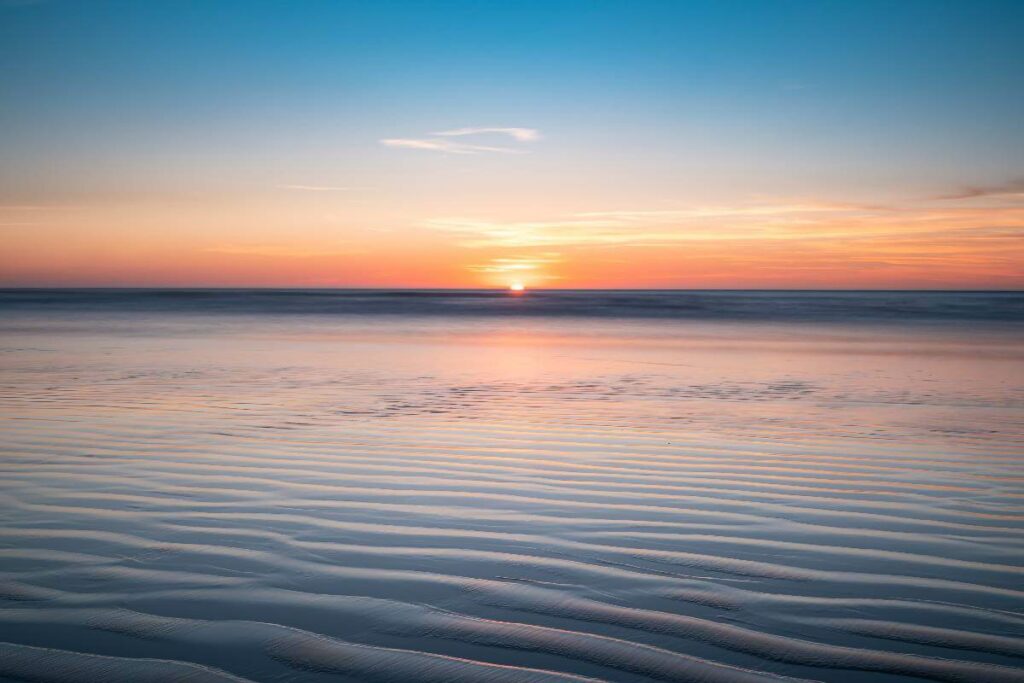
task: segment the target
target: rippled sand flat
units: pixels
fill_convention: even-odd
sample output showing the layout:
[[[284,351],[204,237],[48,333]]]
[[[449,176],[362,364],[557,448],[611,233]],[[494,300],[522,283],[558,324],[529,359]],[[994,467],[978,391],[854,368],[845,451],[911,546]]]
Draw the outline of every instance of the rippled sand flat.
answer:
[[[1024,682],[1024,381],[1020,330],[966,325],[884,325],[460,316],[196,315],[134,311],[53,315],[9,310],[0,328],[0,496],[0,679],[55,681],[866,681]]]

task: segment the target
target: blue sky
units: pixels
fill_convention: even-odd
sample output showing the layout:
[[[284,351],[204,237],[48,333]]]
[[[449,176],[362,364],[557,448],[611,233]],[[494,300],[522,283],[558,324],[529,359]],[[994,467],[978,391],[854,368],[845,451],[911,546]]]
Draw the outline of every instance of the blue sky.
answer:
[[[175,202],[183,197],[243,195],[289,186],[368,188],[363,202],[403,203],[424,213],[476,210],[485,198],[502,212],[618,209],[669,202],[734,202],[762,196],[886,202],[945,194],[966,186],[998,186],[1024,176],[1023,3],[923,0],[894,2],[812,1],[620,2],[547,0],[542,2],[114,2],[0,1],[0,139],[4,160],[0,174],[0,204]],[[538,141],[522,143],[496,132],[465,143],[499,148],[510,140],[518,153],[459,154],[390,147],[380,140],[432,138],[433,133],[466,128],[520,127],[538,131]],[[381,214],[367,223],[395,221]]]

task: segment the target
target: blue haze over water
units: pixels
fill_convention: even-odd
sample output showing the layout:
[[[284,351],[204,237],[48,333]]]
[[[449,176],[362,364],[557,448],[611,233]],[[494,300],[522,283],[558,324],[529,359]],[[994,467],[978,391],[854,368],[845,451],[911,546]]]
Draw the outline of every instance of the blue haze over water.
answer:
[[[1021,324],[1024,320],[1024,292],[930,291],[605,290],[533,290],[518,296],[502,290],[371,289],[0,289],[0,311],[138,312],[208,314],[470,316],[523,316],[605,318],[640,318],[717,321],[777,321],[865,323],[958,323]]]

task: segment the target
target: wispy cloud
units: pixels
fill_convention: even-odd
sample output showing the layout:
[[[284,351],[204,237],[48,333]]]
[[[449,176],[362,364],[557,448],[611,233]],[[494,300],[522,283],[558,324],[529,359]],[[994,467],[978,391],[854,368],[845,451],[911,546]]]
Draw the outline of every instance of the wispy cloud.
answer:
[[[798,226],[804,224],[821,225],[827,215],[846,213],[852,217],[872,209],[858,205],[818,202],[725,206],[701,206],[673,209],[643,209],[582,212],[547,220],[506,222],[461,218],[439,218],[428,221],[427,226],[434,229],[460,234],[464,237],[463,246],[472,247],[496,246],[522,248],[528,247],[602,245],[627,245],[632,246],[686,242],[765,238],[779,239]]]
[[[450,137],[467,136],[487,134],[497,134],[506,135],[522,142],[531,142],[540,139],[540,134],[538,130],[530,128],[512,127],[466,127],[445,131],[435,132],[431,135]]]
[[[1002,184],[983,186],[966,186],[955,192],[935,197],[935,199],[946,200],[969,199],[987,197],[999,197],[1024,198],[1024,178],[1018,178]]]
[[[496,134],[509,137],[518,143],[531,142],[540,138],[539,131],[534,129],[513,127],[506,128],[478,127],[476,128],[463,128],[437,132],[430,134],[437,137],[415,138],[386,138],[379,141],[384,146],[395,148],[403,148],[455,154],[499,153],[512,154],[525,153],[525,149],[449,139],[453,138],[487,136]]]
[[[484,264],[476,264],[468,266],[468,270],[479,273],[508,274],[536,271],[544,266],[562,262],[560,253],[554,252],[546,252],[536,256],[521,256],[494,258]]]
[[[334,247],[303,247],[281,244],[248,244],[242,243],[215,245],[203,250],[207,252],[230,255],[255,256],[277,258],[309,258],[365,254],[365,250]]]
[[[819,243],[832,240],[846,241],[876,238],[914,237],[940,230],[958,230],[966,238],[973,231],[997,229],[1017,230],[1024,226],[1024,208],[1017,206],[991,207],[950,207],[937,210],[926,205],[888,207],[820,202],[779,203],[769,204],[618,211],[593,211],[528,221],[500,221],[475,218],[435,218],[424,223],[429,228],[458,235],[460,246],[472,248],[547,248],[615,246],[631,247],[707,243]]]
[[[522,153],[522,150],[516,150],[511,148],[461,143],[443,139],[415,139],[395,138],[393,139],[383,139],[379,142],[385,146],[396,148],[404,148],[442,152],[456,154],[475,154],[483,152],[492,152],[512,154]]]
[[[883,207],[844,203],[809,202],[805,203],[789,203],[727,206],[700,206],[678,209],[636,210],[620,210],[576,213],[575,216],[590,218],[609,218],[641,222],[653,220],[677,218],[704,218],[727,217],[768,216],[878,210]]]
[[[472,247],[512,247],[516,248],[603,243],[610,241],[625,241],[620,229],[626,226],[622,221],[602,220],[576,220],[572,219],[522,222],[508,222],[490,221],[462,218],[440,218],[427,221],[426,226],[436,230],[454,233],[462,236],[461,246]]]

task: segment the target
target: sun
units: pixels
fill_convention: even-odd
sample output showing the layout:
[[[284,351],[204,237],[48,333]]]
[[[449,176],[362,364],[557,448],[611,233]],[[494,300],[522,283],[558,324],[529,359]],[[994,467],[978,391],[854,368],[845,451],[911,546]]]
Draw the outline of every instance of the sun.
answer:
[[[525,291],[525,287],[523,283],[519,282],[514,282],[509,285],[509,290],[513,292],[521,292]]]

